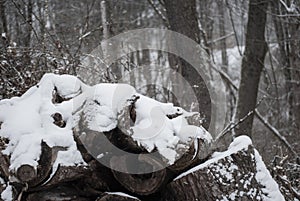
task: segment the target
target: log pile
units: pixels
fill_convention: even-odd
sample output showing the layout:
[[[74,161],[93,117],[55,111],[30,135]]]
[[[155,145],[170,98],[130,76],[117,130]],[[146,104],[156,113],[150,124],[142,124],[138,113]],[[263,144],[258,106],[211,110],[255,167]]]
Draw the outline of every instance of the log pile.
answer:
[[[87,126],[89,119],[82,110],[78,114],[77,124],[72,129],[73,137],[77,150],[81,155],[84,163],[76,164],[62,165],[57,162],[60,158],[59,154],[71,148],[66,146],[54,145],[44,140],[40,140],[40,154],[36,165],[26,162],[16,168],[11,168],[14,153],[8,154],[4,151],[7,147],[12,146],[9,139],[0,136],[0,200],[35,201],[39,200],[56,201],[72,200],[77,201],[103,201],[118,200],[123,201],[146,200],[221,200],[234,195],[237,200],[261,200],[269,195],[263,190],[264,186],[256,179],[257,167],[255,151],[250,142],[229,154],[225,154],[217,159],[212,152],[210,143],[202,139],[194,138],[190,145],[173,164],[167,166],[165,158],[154,149],[151,155],[131,137],[130,128],[136,120],[135,104],[139,97],[133,96],[128,105],[118,114],[117,119],[119,126],[103,132],[96,131]],[[60,130],[68,128],[68,121],[61,112],[54,112],[49,115],[52,119],[54,125]],[[58,93],[59,89],[54,87],[52,100],[53,104],[61,104],[73,99]],[[137,160],[142,173],[132,173],[133,165],[135,165]],[[182,114],[176,113],[166,115],[168,119],[176,118]],[[197,168],[189,173],[183,173],[193,168]],[[101,105],[95,101],[94,105]],[[115,152],[116,148],[122,151]]]

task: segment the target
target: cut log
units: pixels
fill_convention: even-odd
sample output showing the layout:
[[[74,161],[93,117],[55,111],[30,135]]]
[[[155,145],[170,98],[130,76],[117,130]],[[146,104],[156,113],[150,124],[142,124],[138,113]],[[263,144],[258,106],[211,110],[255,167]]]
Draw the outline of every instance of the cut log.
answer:
[[[17,170],[17,171],[16,175],[18,179],[22,182],[25,182],[26,183],[34,180],[37,179],[37,173],[36,169],[32,166],[25,164],[26,165],[21,165]]]
[[[171,182],[163,192],[161,200],[166,201],[197,200],[215,201],[216,200],[264,200],[263,196],[268,196],[265,191],[264,186],[258,181],[256,176],[257,170],[257,163],[253,147],[250,145],[247,149],[242,149],[235,153],[216,159],[211,159],[181,175]],[[264,176],[268,173],[263,172]]]
[[[113,174],[117,181],[124,187],[131,192],[141,195],[149,195],[154,193],[158,191],[165,185],[166,181],[166,169],[164,169],[150,173],[146,174],[127,174],[129,166],[134,164],[130,164],[126,156],[115,156],[111,158],[110,166],[111,164]],[[155,169],[161,165],[161,161],[149,155],[145,155],[142,157],[137,158],[142,162],[143,161],[148,167]],[[115,171],[114,169],[122,170],[122,172]]]
[[[28,187],[33,187],[44,182],[50,175],[52,168],[57,156],[57,152],[61,150],[66,150],[66,148],[62,147],[56,147],[50,148],[46,143],[42,141],[41,144],[41,154],[40,159],[38,162],[39,165],[35,169],[34,167],[27,164],[22,165],[18,168],[16,172],[16,176],[20,181],[21,182],[27,183]]]
[[[178,174],[183,171],[196,165],[201,163],[205,160],[210,156],[212,152],[210,144],[205,141],[201,139],[195,139],[195,140],[191,145],[187,152],[182,155],[173,165],[169,166],[167,168],[176,174]]]
[[[73,181],[76,180],[86,177],[89,177],[91,174],[90,169],[84,166],[59,166],[58,168],[51,179],[43,186],[45,187],[59,185],[60,183]]]
[[[29,201],[89,201],[97,199],[92,197],[88,197],[84,195],[82,195],[82,192],[71,184],[70,185],[69,183],[64,185],[58,186],[54,188],[42,191],[35,192],[28,195],[26,197],[24,200]]]

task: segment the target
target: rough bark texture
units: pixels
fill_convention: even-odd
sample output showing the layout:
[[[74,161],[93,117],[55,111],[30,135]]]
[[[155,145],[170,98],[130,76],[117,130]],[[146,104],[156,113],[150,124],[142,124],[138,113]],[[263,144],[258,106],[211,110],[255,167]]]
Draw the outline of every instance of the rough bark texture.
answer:
[[[261,200],[261,193],[262,195],[261,186],[255,179],[256,167],[254,155],[254,150],[251,145],[247,150],[242,150],[227,157],[223,158],[179,179],[172,182],[168,185],[164,192],[163,198],[160,200],[169,201],[192,200],[207,200],[205,201],[221,200],[229,197],[232,192],[238,195],[234,200]],[[255,193],[248,193],[250,190],[250,186],[256,189]]]
[[[196,7],[195,0],[165,0],[165,7],[171,30],[185,35],[200,44],[200,32],[196,15]],[[195,69],[194,67],[184,60],[177,57],[173,55],[169,56],[169,60],[171,67],[175,69],[182,74],[183,77],[189,82],[190,86],[192,86],[196,96],[199,103],[199,110],[205,118],[203,125],[207,130],[210,122],[211,108],[211,102],[208,90],[204,81]],[[176,41],[173,42],[176,48]]]
[[[249,112],[253,111],[256,107],[257,95],[260,76],[262,70],[264,65],[264,60],[267,49],[265,38],[266,11],[268,5],[266,1],[262,0],[250,0],[249,4],[249,8],[245,50],[242,61],[241,78],[238,96],[237,111],[236,117],[240,120],[244,118]],[[252,127],[253,121],[253,113],[238,125],[236,131],[236,135],[247,135],[251,136]]]

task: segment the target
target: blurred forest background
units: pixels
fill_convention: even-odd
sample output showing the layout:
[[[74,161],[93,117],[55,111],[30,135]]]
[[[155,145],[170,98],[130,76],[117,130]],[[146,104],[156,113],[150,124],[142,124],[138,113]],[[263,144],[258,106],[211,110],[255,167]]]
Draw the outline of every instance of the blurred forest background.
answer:
[[[184,9],[178,9],[186,5],[185,0],[174,0],[178,13],[174,13],[174,5],[167,0],[79,0],[43,0],[0,0],[0,31],[1,35],[0,50],[0,99],[9,98],[22,95],[28,88],[37,83],[44,73],[50,72],[60,74],[68,74],[77,75],[80,70],[83,58],[99,45],[100,41],[128,30],[143,28],[160,28],[165,29],[172,28],[171,17],[186,16]],[[252,138],[255,145],[262,155],[265,161],[287,198],[299,197],[300,175],[300,160],[297,156],[300,150],[300,10],[300,0],[269,0],[267,6],[260,8],[266,15],[265,30],[264,34],[266,43],[266,56],[262,62],[262,68],[257,95],[256,109],[252,131]],[[226,86],[227,102],[227,126],[235,125],[235,115],[238,102],[240,77],[243,57],[246,41],[249,1],[227,0],[195,0],[195,13],[199,37],[195,37],[209,54],[214,70],[221,75]],[[117,82],[118,78],[141,65],[151,66],[153,74],[137,70],[136,75],[128,77],[128,82],[145,94],[164,102],[173,101],[168,90],[162,90],[146,84],[155,79],[159,82],[171,82],[168,78],[168,68],[174,68],[169,53],[152,50],[144,50],[135,52],[121,59],[108,70],[104,67],[98,72],[99,82]]]

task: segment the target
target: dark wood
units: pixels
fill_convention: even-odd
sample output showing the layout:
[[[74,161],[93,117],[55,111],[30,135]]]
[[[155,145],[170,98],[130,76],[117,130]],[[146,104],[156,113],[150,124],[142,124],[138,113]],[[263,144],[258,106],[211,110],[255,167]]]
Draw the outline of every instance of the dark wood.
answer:
[[[182,155],[173,165],[166,167],[174,173],[177,174],[198,164],[199,164],[208,158],[212,153],[211,145],[205,141],[200,139],[195,139],[198,147],[197,151],[195,148],[194,143],[195,142],[191,142],[191,144],[189,150]]]
[[[6,144],[8,144],[8,140],[0,137],[0,177],[6,181],[8,181],[9,175],[10,177],[9,168],[9,156],[3,154],[2,152],[5,148]]]
[[[17,171],[16,175],[19,180],[23,182],[29,182],[35,179],[36,179],[37,175],[37,173],[36,169],[32,166],[25,164],[26,165],[21,165],[17,170]]]
[[[257,181],[254,175],[256,172],[256,163],[254,155],[254,150],[252,146],[249,146],[248,149],[241,150],[237,152],[212,163],[202,168],[175,181],[171,182],[163,192],[161,200],[166,201],[196,200],[194,199],[209,201],[221,200],[225,198],[229,199],[229,194],[236,192],[235,200],[261,200],[262,190],[262,186]],[[255,193],[251,194],[247,194],[251,189],[255,189]],[[226,174],[231,175],[233,179],[229,179]]]
[[[63,119],[62,115],[59,113],[55,113],[50,116],[52,117],[54,121],[53,123],[59,127],[64,128],[66,125],[66,123]]]
[[[146,174],[135,175],[133,174],[127,174],[128,170],[128,164],[127,157],[125,156],[115,156],[111,158],[110,166],[111,164],[113,174],[117,181],[124,187],[131,192],[134,193],[141,195],[149,195],[154,193],[158,191],[162,188],[165,183],[166,179],[166,170],[164,169],[152,173]],[[161,166],[160,161],[155,158],[154,158],[149,155],[143,155],[143,157],[139,157],[139,160],[142,161],[151,166]],[[114,169],[118,169],[117,168],[122,170],[122,172],[115,171]]]
[[[38,185],[46,181],[49,176],[50,176],[52,168],[57,156],[57,152],[61,150],[66,150],[66,148],[62,147],[56,147],[50,148],[46,143],[42,141],[41,144],[41,154],[40,158],[38,162],[39,165],[35,168],[32,166],[26,164],[19,167],[16,172],[16,177],[22,182],[28,183],[28,187],[33,187]]]
[[[167,17],[170,25],[171,30],[182,34],[188,37],[193,40],[197,43],[200,43],[200,32],[198,24],[196,8],[196,0],[165,0],[165,5]],[[176,55],[169,55],[169,61],[172,69],[176,69],[184,78],[190,85],[195,93],[197,100],[199,104],[199,111],[201,111],[201,115],[206,118],[204,122],[203,121],[203,125],[207,130],[210,124],[211,114],[211,102],[209,92],[207,87],[203,79],[199,74],[196,69],[183,59],[175,56]],[[181,47],[178,46],[174,40],[174,47],[180,50]]]
[[[248,114],[256,108],[257,100],[257,96],[259,83],[261,72],[264,66],[264,61],[267,50],[267,45],[265,39],[266,12],[268,4],[268,1],[262,0],[249,0],[249,7],[245,49],[242,61],[241,73],[241,77],[238,95],[237,110],[237,114],[236,116],[238,120],[242,119]],[[236,136],[248,134],[251,138],[253,119],[254,115],[252,114],[240,123],[236,129]]]
[[[28,201],[93,201],[96,199],[95,196],[87,197],[89,196],[82,195],[82,192],[71,184],[70,183],[62,185],[58,186],[57,186],[51,189],[40,191],[34,192],[26,196],[25,200]]]

